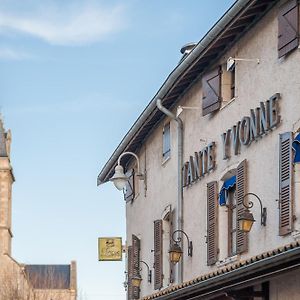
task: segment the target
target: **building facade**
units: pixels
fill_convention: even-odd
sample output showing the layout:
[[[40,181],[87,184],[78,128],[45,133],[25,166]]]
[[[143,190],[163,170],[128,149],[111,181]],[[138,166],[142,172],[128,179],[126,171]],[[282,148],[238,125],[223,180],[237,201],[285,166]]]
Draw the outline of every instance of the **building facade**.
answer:
[[[184,56],[119,145],[99,174],[98,184],[106,182],[113,176],[118,159],[127,172],[128,180],[124,193],[126,202],[128,299],[273,299],[300,299],[300,165],[300,110],[299,33],[299,2],[295,0],[238,0],[197,44],[183,48]],[[183,251],[181,259],[176,265],[170,262],[169,251],[176,243]],[[252,215],[256,221],[249,232],[243,230],[241,220]],[[153,275],[151,282],[147,278],[147,269],[141,261],[148,263]],[[133,286],[131,278],[143,278],[140,288]],[[122,155],[125,152],[132,152],[138,156],[139,173],[137,169],[137,160],[131,155]]]
[[[5,131],[2,119],[0,117],[0,300],[75,300],[77,296],[76,269],[76,262],[73,262],[69,265],[27,265],[17,262],[12,256],[11,244],[13,235],[12,230],[12,185],[15,180],[10,160],[11,130]]]

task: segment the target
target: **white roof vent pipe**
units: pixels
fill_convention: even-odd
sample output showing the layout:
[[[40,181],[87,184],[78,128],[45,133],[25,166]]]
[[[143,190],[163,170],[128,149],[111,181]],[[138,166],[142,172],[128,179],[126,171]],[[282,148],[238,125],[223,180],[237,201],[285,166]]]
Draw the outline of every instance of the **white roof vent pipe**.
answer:
[[[183,55],[179,62],[180,63],[194,48],[197,44],[198,43],[191,42],[186,44],[181,48],[180,52],[183,54]]]

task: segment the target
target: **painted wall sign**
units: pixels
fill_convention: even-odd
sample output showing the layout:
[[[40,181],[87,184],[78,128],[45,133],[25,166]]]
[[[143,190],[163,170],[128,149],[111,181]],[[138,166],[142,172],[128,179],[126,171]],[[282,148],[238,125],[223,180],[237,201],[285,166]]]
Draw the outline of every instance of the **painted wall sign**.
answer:
[[[194,156],[190,156],[190,159],[184,164],[183,171],[183,185],[184,187],[189,185],[194,182],[204,177],[204,175],[208,173],[215,168],[215,142],[212,142],[207,146],[200,151],[194,153]]]
[[[257,140],[267,134],[275,127],[280,123],[279,107],[278,102],[281,94],[277,93],[265,102],[260,102],[260,106],[255,109],[250,109],[250,116],[246,116],[244,117],[234,125],[221,135],[222,142],[223,148],[223,159],[225,160],[230,158],[231,154],[231,148],[234,155],[239,155],[241,148],[241,144],[246,146],[250,145],[252,141]]]
[[[122,238],[120,237],[103,237],[98,239],[98,249],[99,261],[121,261],[122,259]]]

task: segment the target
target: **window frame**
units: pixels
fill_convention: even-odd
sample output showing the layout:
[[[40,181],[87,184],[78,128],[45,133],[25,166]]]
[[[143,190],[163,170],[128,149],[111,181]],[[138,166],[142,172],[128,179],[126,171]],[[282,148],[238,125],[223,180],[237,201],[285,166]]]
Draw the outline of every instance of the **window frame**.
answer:
[[[163,129],[162,148],[162,156],[163,162],[167,161],[171,156],[171,129],[170,122],[168,122],[164,124]]]
[[[227,191],[227,197],[228,221],[228,234],[227,238],[228,242],[228,255],[229,257],[233,256],[237,254],[237,226],[236,226],[238,215],[237,210],[236,189],[236,183],[234,186]],[[234,236],[234,232],[235,234],[235,243],[233,242]],[[235,223],[234,225],[234,221],[235,219]],[[233,248],[234,246],[235,244],[235,248]]]

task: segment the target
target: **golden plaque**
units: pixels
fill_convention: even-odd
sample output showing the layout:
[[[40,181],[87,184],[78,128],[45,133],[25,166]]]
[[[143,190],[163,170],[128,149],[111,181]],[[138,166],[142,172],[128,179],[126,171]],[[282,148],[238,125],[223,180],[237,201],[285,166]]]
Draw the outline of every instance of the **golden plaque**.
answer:
[[[98,247],[99,261],[121,261],[122,259],[122,238],[120,237],[100,237],[102,238],[98,238]]]

